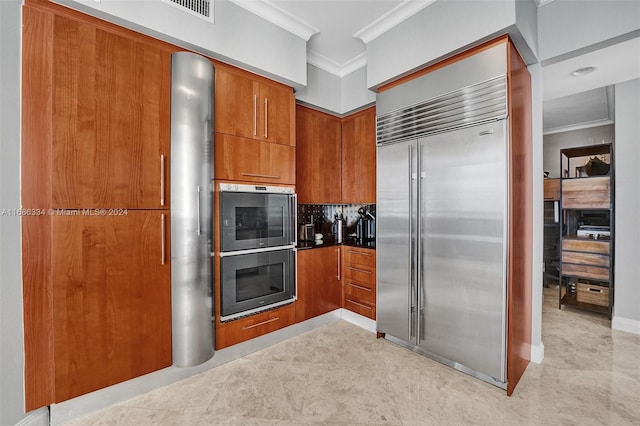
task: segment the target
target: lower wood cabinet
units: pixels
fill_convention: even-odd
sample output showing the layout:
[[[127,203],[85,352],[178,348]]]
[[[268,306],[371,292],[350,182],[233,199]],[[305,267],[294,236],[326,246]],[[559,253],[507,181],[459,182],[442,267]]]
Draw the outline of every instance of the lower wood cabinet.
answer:
[[[374,249],[347,246],[343,246],[343,307],[364,316],[372,319],[376,319],[376,253]]]
[[[334,310],[340,308],[342,292],[341,283],[341,246],[326,247],[302,250],[298,251],[297,262],[298,274],[297,283],[296,322],[300,322]]]
[[[295,323],[295,303],[291,304],[235,320],[223,323],[216,324],[216,349],[221,349],[272,332]]]
[[[223,134],[215,133],[215,179],[248,182],[257,182],[263,184],[275,183],[288,184],[295,184],[295,164],[296,158],[295,147]]]
[[[55,402],[59,402],[172,365],[171,348],[171,311],[169,219],[168,211],[152,210],[107,210],[105,214],[96,210],[78,211],[56,211],[52,218],[52,263],[54,356],[55,374]]]

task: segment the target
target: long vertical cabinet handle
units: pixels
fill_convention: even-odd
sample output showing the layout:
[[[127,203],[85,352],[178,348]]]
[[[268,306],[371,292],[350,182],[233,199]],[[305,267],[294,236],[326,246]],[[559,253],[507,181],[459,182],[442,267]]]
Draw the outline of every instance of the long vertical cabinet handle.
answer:
[[[409,246],[409,252],[407,257],[409,264],[409,284],[410,288],[409,297],[409,305],[410,309],[408,317],[409,323],[409,338],[415,338],[414,319],[416,309],[415,302],[415,291],[414,278],[415,278],[413,265],[414,245],[413,230],[414,210],[413,187],[414,189],[413,166],[413,148],[412,144],[408,144],[408,166],[409,211],[409,237],[410,241]]]
[[[254,105],[253,124],[253,135],[256,136],[257,136],[257,95],[254,95]]]
[[[160,158],[160,204],[161,206],[165,206],[165,155],[161,153]]]
[[[293,194],[291,198],[292,207],[291,205],[291,207],[293,211],[293,222],[291,225],[291,231],[293,236],[293,240],[292,243],[297,246],[298,242],[297,227],[298,218],[297,209],[297,201],[298,199],[297,194]]]
[[[340,250],[339,246],[336,250],[337,254],[337,280],[340,281],[341,279],[341,261]]]
[[[196,188],[197,194],[196,204],[197,216],[197,235],[201,235],[201,214],[200,210],[201,198],[201,192],[199,184]]]
[[[264,133],[264,137],[267,138],[268,136],[268,100],[266,97],[264,101],[265,115],[265,124],[264,129],[265,129]]]
[[[416,331],[416,342],[420,345],[421,337],[421,323],[424,312],[423,290],[422,263],[423,262],[422,255],[422,205],[421,207],[422,199],[423,181],[424,177],[422,171],[422,151],[419,139],[416,145],[417,149],[416,168],[416,203],[417,207],[416,238],[416,260],[417,276],[416,280],[417,292]]]
[[[165,265],[166,263],[166,222],[165,215],[163,212],[161,215],[161,265]]]

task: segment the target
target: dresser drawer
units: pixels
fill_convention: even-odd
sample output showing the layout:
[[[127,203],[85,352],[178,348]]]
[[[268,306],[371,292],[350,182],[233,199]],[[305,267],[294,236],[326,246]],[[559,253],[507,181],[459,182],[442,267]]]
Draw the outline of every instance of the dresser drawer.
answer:
[[[371,304],[375,304],[376,298],[376,294],[375,285],[367,283],[363,283],[359,282],[349,279],[345,279],[344,284],[344,290],[345,298],[355,298],[359,300],[367,302]]]
[[[369,318],[375,320],[376,316],[376,309],[375,304],[369,303],[365,301],[358,299],[354,297],[350,297],[345,295],[345,308],[359,314]]]
[[[589,279],[596,280],[609,281],[609,270],[610,269],[596,266],[575,264],[567,263],[562,263],[562,274],[565,275],[584,278]]]
[[[345,265],[358,265],[369,266],[375,268],[376,263],[375,250],[348,246],[343,246],[344,254],[344,261]]]
[[[562,239],[562,250],[585,252],[594,253],[605,254],[609,254],[610,250],[610,241],[600,241],[585,239]]]
[[[568,251],[562,251],[562,262],[575,264],[588,265],[599,266],[607,268],[609,267],[609,256],[600,254]]]
[[[220,349],[237,344],[288,326],[294,324],[295,320],[295,312],[294,303],[288,305],[264,312],[224,323],[219,324],[216,328],[216,349]]]
[[[376,281],[376,277],[375,268],[345,263],[344,268],[344,279],[348,281],[349,280],[357,281],[363,283],[375,285]]]

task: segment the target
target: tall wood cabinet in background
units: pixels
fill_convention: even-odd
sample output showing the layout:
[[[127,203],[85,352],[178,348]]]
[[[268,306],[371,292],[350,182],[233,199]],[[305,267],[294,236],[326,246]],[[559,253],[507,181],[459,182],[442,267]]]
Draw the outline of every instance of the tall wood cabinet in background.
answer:
[[[371,107],[343,118],[339,118],[298,104],[296,111],[297,133],[296,180],[300,203],[309,204],[336,204],[340,203],[357,204],[375,204],[376,172],[375,108]]]
[[[168,45],[45,1],[28,0],[23,10],[22,208],[31,213],[23,216],[23,286],[25,341],[25,398],[27,411],[87,393],[171,365],[171,313],[169,217],[169,131],[171,50]]]

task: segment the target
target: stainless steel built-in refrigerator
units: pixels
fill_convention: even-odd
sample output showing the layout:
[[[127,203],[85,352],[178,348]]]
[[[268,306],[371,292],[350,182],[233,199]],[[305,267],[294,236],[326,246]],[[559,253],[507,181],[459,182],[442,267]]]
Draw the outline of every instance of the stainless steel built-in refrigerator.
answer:
[[[506,305],[508,192],[506,78],[490,61],[484,80],[480,66],[458,67],[458,73],[449,70],[396,93],[378,95],[377,215],[377,328],[387,339],[503,388],[506,384]],[[412,102],[410,97],[425,91],[424,102]],[[468,77],[467,85],[451,80],[461,75]],[[443,95],[429,97],[429,92],[443,90]],[[396,108],[404,102],[410,106]]]
[[[171,260],[172,296],[172,333],[173,365],[179,367],[187,367],[203,363],[214,355],[214,327],[212,322],[213,290],[213,264],[212,260],[213,242],[213,150],[214,67],[210,61],[198,55],[186,51],[172,54],[171,127]]]

